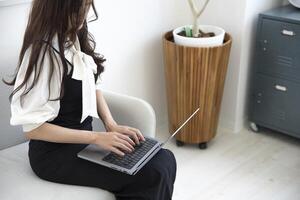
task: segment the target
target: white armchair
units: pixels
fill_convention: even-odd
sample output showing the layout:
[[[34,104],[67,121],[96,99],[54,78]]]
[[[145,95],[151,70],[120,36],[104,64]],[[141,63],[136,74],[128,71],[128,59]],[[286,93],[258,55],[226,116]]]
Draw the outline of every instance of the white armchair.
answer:
[[[7,200],[17,200],[21,199],[32,200],[63,200],[67,199],[78,200],[109,200],[114,199],[114,196],[109,192],[96,188],[76,186],[54,183],[42,180],[33,173],[30,167],[27,153],[28,149],[28,141],[15,145],[16,141],[20,141],[20,138],[15,138],[15,140],[10,139],[9,144],[0,143],[0,170],[0,199]],[[143,100],[126,95],[124,95],[109,91],[103,91],[104,97],[111,111],[113,116],[117,123],[134,127],[139,129],[145,136],[155,137],[156,121],[154,111],[150,104]],[[93,130],[104,130],[101,121],[94,118],[93,123]],[[1,138],[6,137],[9,132],[1,132],[0,133]],[[13,133],[18,137],[22,137],[22,134]],[[5,148],[10,145],[12,147]],[[20,133],[23,130],[19,129]]]
[[[137,128],[141,131],[143,135],[151,137],[155,137],[156,121],[155,114],[153,109],[151,105],[147,102],[141,99],[134,97],[105,90],[102,90],[105,99],[111,111],[112,115],[116,122],[122,125],[128,125]],[[100,128],[100,130],[104,130],[103,125],[99,127],[98,120],[93,119],[93,128],[96,129]]]

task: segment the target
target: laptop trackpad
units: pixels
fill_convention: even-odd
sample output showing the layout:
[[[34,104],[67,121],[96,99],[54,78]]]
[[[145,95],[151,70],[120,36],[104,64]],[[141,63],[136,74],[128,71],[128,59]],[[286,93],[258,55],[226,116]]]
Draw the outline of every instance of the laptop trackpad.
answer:
[[[91,145],[88,145],[85,149],[78,153],[78,156],[83,157],[87,157],[91,159],[100,160],[104,157],[110,153],[110,151],[105,150],[98,146],[93,144],[89,144]]]

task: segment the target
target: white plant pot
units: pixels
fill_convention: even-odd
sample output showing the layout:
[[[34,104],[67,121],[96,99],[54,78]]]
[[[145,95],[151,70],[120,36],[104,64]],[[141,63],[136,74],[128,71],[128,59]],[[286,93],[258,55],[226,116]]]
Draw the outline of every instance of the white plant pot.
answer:
[[[212,47],[222,45],[223,43],[224,38],[225,34],[225,30],[219,27],[210,25],[200,25],[199,28],[200,29],[204,32],[211,32],[215,33],[215,36],[213,37],[198,38],[188,37],[184,37],[177,34],[184,30],[184,27],[188,27],[192,28],[194,26],[192,25],[185,25],[187,26],[182,26],[177,28],[173,30],[173,35],[175,43],[179,45],[193,47]]]

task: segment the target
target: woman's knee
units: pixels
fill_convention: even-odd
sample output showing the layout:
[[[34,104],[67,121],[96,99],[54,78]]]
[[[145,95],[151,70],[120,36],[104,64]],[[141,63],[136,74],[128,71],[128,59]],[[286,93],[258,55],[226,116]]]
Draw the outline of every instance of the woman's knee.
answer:
[[[164,155],[165,159],[169,166],[177,167],[175,166],[177,166],[177,162],[175,156],[172,151],[171,151],[168,149],[161,149],[162,154],[164,154],[163,157]]]
[[[171,151],[168,149],[164,149],[167,154],[168,154],[169,158],[168,157],[169,165],[170,169],[168,169],[172,172],[172,176],[174,176],[174,181],[175,179],[175,178],[177,170],[177,162],[175,156],[172,151]]]
[[[167,153],[168,153],[171,158],[170,159],[172,162],[176,164],[176,160],[175,156],[172,151],[171,151],[168,149],[162,149]]]
[[[161,149],[159,153],[158,154],[158,159],[156,167],[155,167],[156,169],[159,173],[162,178],[166,179],[170,179],[175,180],[177,165],[176,160],[174,155],[170,150],[166,149]]]

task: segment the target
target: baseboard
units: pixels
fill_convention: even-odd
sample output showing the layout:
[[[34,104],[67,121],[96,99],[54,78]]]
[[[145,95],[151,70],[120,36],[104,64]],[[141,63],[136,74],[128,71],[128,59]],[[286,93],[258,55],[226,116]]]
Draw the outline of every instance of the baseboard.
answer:
[[[232,132],[233,133],[238,133],[242,131],[244,129],[248,127],[248,116],[244,116],[242,120],[241,119],[240,123],[235,123],[232,121],[227,119],[223,119],[225,118],[219,120],[219,125],[220,129]]]

